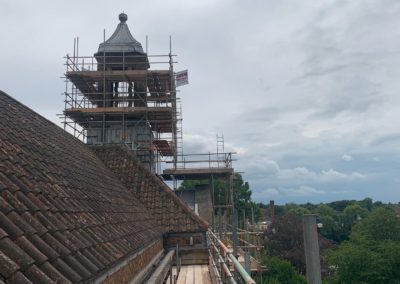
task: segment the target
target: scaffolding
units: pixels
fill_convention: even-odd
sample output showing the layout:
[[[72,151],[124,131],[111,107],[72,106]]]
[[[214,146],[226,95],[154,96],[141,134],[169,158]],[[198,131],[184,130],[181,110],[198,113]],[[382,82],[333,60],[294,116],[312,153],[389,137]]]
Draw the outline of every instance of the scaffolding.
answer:
[[[263,236],[262,232],[255,223],[253,213],[251,219],[243,212],[237,212],[234,203],[235,198],[234,185],[236,176],[233,168],[234,152],[225,152],[224,135],[216,134],[216,152],[203,153],[197,154],[181,154],[179,159],[172,168],[168,168],[163,171],[163,175],[164,179],[174,181],[174,188],[176,188],[177,181],[188,180],[201,180],[208,181],[212,198],[212,218],[210,226],[209,236],[214,236],[209,239],[210,258],[215,265],[215,271],[221,278],[221,283],[229,282],[227,278],[232,277],[231,284],[233,279],[240,280],[238,267],[241,265],[245,268],[240,272],[246,271],[247,275],[259,275],[261,278],[262,272],[266,269],[261,264],[261,254],[263,249],[263,245],[261,240]],[[237,268],[231,259],[225,259],[227,254],[225,251],[224,257],[216,252],[215,247],[222,247],[212,239],[218,239],[223,246],[223,242],[229,249],[229,253],[233,256],[237,257]],[[218,181],[223,183],[223,189],[220,188],[217,190],[215,185]],[[226,260],[226,268],[222,263]],[[239,225],[238,218],[241,221]]]
[[[173,67],[175,55],[172,54],[171,45],[169,54],[163,55],[138,55],[126,54],[110,55],[105,52],[101,55],[87,56],[79,56],[78,51],[79,39],[74,39],[74,54],[65,56],[65,107],[62,117],[65,130],[69,131],[76,137],[89,145],[102,144],[124,144],[132,151],[136,158],[154,172],[161,171],[160,162],[171,161],[176,165],[177,155],[177,146],[182,147],[181,122],[180,109],[177,109],[177,102],[174,71]]]
[[[79,56],[79,38],[74,39],[73,56],[65,55],[65,83],[63,121],[64,129],[70,132],[77,138],[89,145],[122,144],[129,148],[137,159],[154,173],[161,175],[166,180],[172,180],[177,190],[177,180],[194,179],[209,179],[212,193],[212,227],[214,232],[219,231],[218,237],[229,236],[233,245],[232,256],[236,256],[240,248],[246,245],[238,235],[237,213],[234,206],[234,172],[232,163],[234,153],[225,153],[224,136],[217,134],[217,153],[184,154],[182,122],[182,110],[176,89],[174,67],[176,55],[172,54],[172,42],[169,38],[169,53],[162,55],[148,55],[148,37],[144,52],[140,43],[133,38],[126,24],[127,15],[123,13],[118,16],[121,22],[112,36],[106,41],[105,37],[98,50],[93,56]],[[224,179],[225,185],[221,200],[214,200],[214,184],[216,179]],[[161,163],[171,164],[172,168],[163,169]],[[215,221],[215,212],[219,213],[219,220]]]

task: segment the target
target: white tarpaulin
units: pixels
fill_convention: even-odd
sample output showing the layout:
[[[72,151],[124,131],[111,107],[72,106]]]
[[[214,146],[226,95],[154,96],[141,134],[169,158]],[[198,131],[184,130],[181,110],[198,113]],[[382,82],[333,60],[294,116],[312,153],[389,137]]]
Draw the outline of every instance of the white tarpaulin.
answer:
[[[188,84],[188,70],[182,70],[184,71],[177,72],[175,73],[175,77],[176,85],[177,87]]]

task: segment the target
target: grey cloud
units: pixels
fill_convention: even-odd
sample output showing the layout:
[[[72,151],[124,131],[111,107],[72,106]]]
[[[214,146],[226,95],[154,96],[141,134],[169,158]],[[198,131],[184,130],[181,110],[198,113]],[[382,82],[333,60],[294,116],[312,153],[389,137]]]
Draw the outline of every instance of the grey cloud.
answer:
[[[254,160],[247,164],[247,169],[249,173],[246,175],[254,179],[264,180],[267,184],[276,185],[289,185],[305,183],[315,183],[346,182],[351,182],[367,178],[364,174],[354,171],[350,173],[346,173],[335,170],[331,168],[327,170],[322,170],[318,172],[309,169],[305,167],[285,168],[281,168],[277,162],[266,158],[260,158]]]
[[[282,189],[285,195],[290,196],[310,196],[322,194],[325,194],[325,191],[316,189],[312,187],[303,185],[296,188],[288,188]]]
[[[400,133],[392,133],[378,138],[378,139],[373,140],[371,143],[371,145],[375,146],[379,146],[385,144],[397,143],[396,144],[400,143]]]
[[[353,159],[353,157],[351,155],[345,154],[343,155],[342,156],[342,160],[347,161],[352,161]]]
[[[2,39],[0,65],[8,68],[0,79],[0,88],[58,124],[57,114],[63,110],[63,98],[59,95],[63,90],[63,56],[72,50],[73,37],[80,36],[80,55],[93,54],[102,38],[103,27],[108,35],[116,28],[118,14],[123,10],[129,15],[128,23],[135,38],[144,43],[147,34],[149,38],[149,52],[153,54],[169,52],[169,34],[173,39],[173,52],[178,54],[175,70],[189,69],[190,84],[181,88],[180,96],[183,103],[184,134],[184,149],[186,153],[215,151],[216,146],[215,137],[216,133],[224,133],[227,150],[238,151],[236,169],[243,172],[257,198],[267,194],[276,196],[280,202],[309,200],[316,201],[338,199],[334,191],[351,192],[342,194],[339,198],[354,198],[372,195],[399,200],[398,183],[392,182],[397,172],[400,149],[397,145],[398,121],[399,96],[400,34],[400,2],[393,0],[317,1],[256,1],[250,5],[243,1],[161,1],[143,2],[121,1],[117,4],[100,0],[93,6],[93,1],[42,1],[40,5],[31,1],[17,1],[5,0],[0,11],[0,30]],[[284,189],[299,190],[303,185],[325,193],[306,196],[284,195]],[[350,162],[342,161],[344,152],[358,158]],[[158,17],[148,17],[150,11]],[[373,157],[381,157],[378,164]],[[79,4],[79,9],[70,9]]]
[[[347,65],[338,65],[334,66],[331,66],[324,69],[323,69],[319,67],[315,68],[315,69],[304,74],[299,80],[305,79],[309,77],[318,76],[329,75],[333,73],[341,71],[349,66]],[[309,62],[306,64],[308,65],[311,63]]]
[[[371,108],[384,104],[384,100],[379,96],[379,91],[363,90],[363,87],[351,86],[344,86],[340,89],[327,96],[326,101],[321,105],[319,109],[315,111],[312,116],[316,118],[321,118],[321,119],[334,117],[344,112],[356,113],[357,114],[361,113],[366,112]],[[361,85],[370,85],[369,82],[364,82],[364,84],[358,84]],[[355,85],[357,84],[354,79],[353,84]],[[334,90],[337,88],[333,88]]]

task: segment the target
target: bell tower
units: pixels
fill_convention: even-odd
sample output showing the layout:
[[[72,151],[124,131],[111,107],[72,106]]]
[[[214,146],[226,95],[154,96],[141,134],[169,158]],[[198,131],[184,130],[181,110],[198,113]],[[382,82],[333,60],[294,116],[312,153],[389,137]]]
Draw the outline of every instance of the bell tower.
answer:
[[[176,160],[177,130],[177,112],[175,82],[173,68],[173,54],[150,56],[144,51],[142,45],[132,35],[127,24],[128,16],[123,12],[119,16],[119,24],[110,38],[100,43],[97,52],[92,56],[78,56],[78,45],[76,40],[73,56],[66,55],[66,87],[65,96],[64,127],[72,130],[75,136],[81,139],[89,145],[108,144],[122,144],[131,149],[135,157],[155,173],[160,161],[165,159]],[[156,70],[151,69],[152,61],[157,66]]]

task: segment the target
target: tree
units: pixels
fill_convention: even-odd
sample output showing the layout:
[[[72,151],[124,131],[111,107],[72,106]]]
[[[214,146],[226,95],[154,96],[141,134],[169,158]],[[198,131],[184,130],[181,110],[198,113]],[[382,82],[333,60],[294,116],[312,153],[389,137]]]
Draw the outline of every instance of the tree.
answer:
[[[316,213],[318,217],[318,221],[322,224],[322,228],[320,229],[320,233],[325,237],[336,242],[342,241],[341,240],[341,230],[339,222],[339,215],[337,211],[336,211],[331,207],[325,204],[321,204],[316,208],[315,213]]]
[[[296,269],[289,261],[283,260],[277,257],[269,256],[263,256],[262,260],[262,264],[267,267],[267,271],[263,272],[263,278],[262,282],[258,280],[258,283],[291,284],[302,284],[302,283],[306,284],[306,280],[304,276],[299,273]]]
[[[336,251],[332,251],[329,255],[329,262],[338,269],[333,283],[400,283],[400,253],[400,220],[392,210],[384,208],[378,208],[373,210],[371,214],[357,223],[354,227],[349,240],[342,243]]]
[[[265,204],[261,202],[260,202],[256,204],[258,205],[257,206],[262,209],[267,209],[269,205],[267,204]]]
[[[302,222],[300,216],[292,214],[285,214],[278,217],[275,222],[272,229],[268,230],[266,234],[266,241],[265,246],[269,255],[276,256],[289,261],[303,273],[305,269],[304,248],[303,243]]]
[[[341,201],[336,201],[328,203],[326,204],[331,207],[335,210],[339,212],[341,212],[348,206],[355,203],[357,201],[353,200],[339,200]]]
[[[199,185],[209,184],[209,181],[207,180],[184,180],[181,184],[179,188],[177,189],[179,190],[194,189]]]
[[[249,183],[244,181],[242,177],[239,173],[235,173],[233,177],[233,181],[234,205],[238,213],[239,223],[243,223],[243,212],[245,213],[246,219],[251,220],[252,214],[254,214],[255,221],[259,220],[260,214],[260,209],[255,202],[251,200],[252,191],[250,189]],[[212,188],[214,188],[214,194],[213,199],[215,205],[226,205],[230,199],[229,192],[229,183],[226,179],[218,178],[211,180],[185,180],[180,184],[179,190],[193,189],[197,186],[207,184]],[[218,214],[219,209],[216,209],[215,214]],[[221,209],[223,215],[225,209]]]
[[[340,242],[342,240],[341,235],[342,237],[340,226],[338,222],[334,217],[328,216],[324,215],[326,216],[320,216],[319,218],[319,222],[323,225],[320,229],[320,233],[326,238],[336,242]]]
[[[302,207],[306,208],[307,209],[310,211],[315,211],[315,210],[318,206],[318,205],[310,203],[311,202],[307,202],[307,203],[302,205]]]
[[[371,211],[374,205],[373,202],[374,201],[370,198],[366,198],[362,200],[357,202],[361,207],[367,209],[369,211]]]
[[[314,212],[319,216],[325,216],[330,217],[335,220],[338,219],[338,215],[337,211],[325,204],[320,204],[315,210]]]
[[[302,206],[296,204],[290,203],[289,203],[285,205],[284,211],[285,213],[294,215],[301,216],[305,214],[310,214],[311,212],[310,210]]]
[[[275,256],[291,262],[294,267],[302,273],[305,273],[306,269],[303,240],[303,236],[302,217],[294,214],[284,214],[277,217],[273,227],[266,232],[265,239],[265,248],[268,255]],[[318,240],[320,248],[321,262],[322,271],[324,274],[327,270],[327,266],[324,251],[333,247],[332,242],[320,235],[319,236]]]
[[[392,210],[384,208],[377,208],[367,218],[359,222],[354,228],[352,235],[353,239],[361,240],[361,238],[365,238],[370,241],[395,241],[400,242],[400,220],[398,216]]]
[[[348,238],[351,232],[353,225],[354,225],[361,220],[366,217],[369,213],[370,212],[366,209],[357,204],[350,204],[344,209],[342,214],[340,215],[340,219],[341,233],[340,240],[342,241]]]
[[[243,212],[245,213],[246,219],[251,220],[252,214],[254,215],[256,222],[260,216],[260,210],[256,203],[252,201],[251,197],[252,193],[248,182],[244,182],[242,177],[239,173],[235,173],[233,181],[234,199],[235,208],[238,212],[239,216],[243,216]],[[244,219],[241,217],[239,217],[239,219]]]

